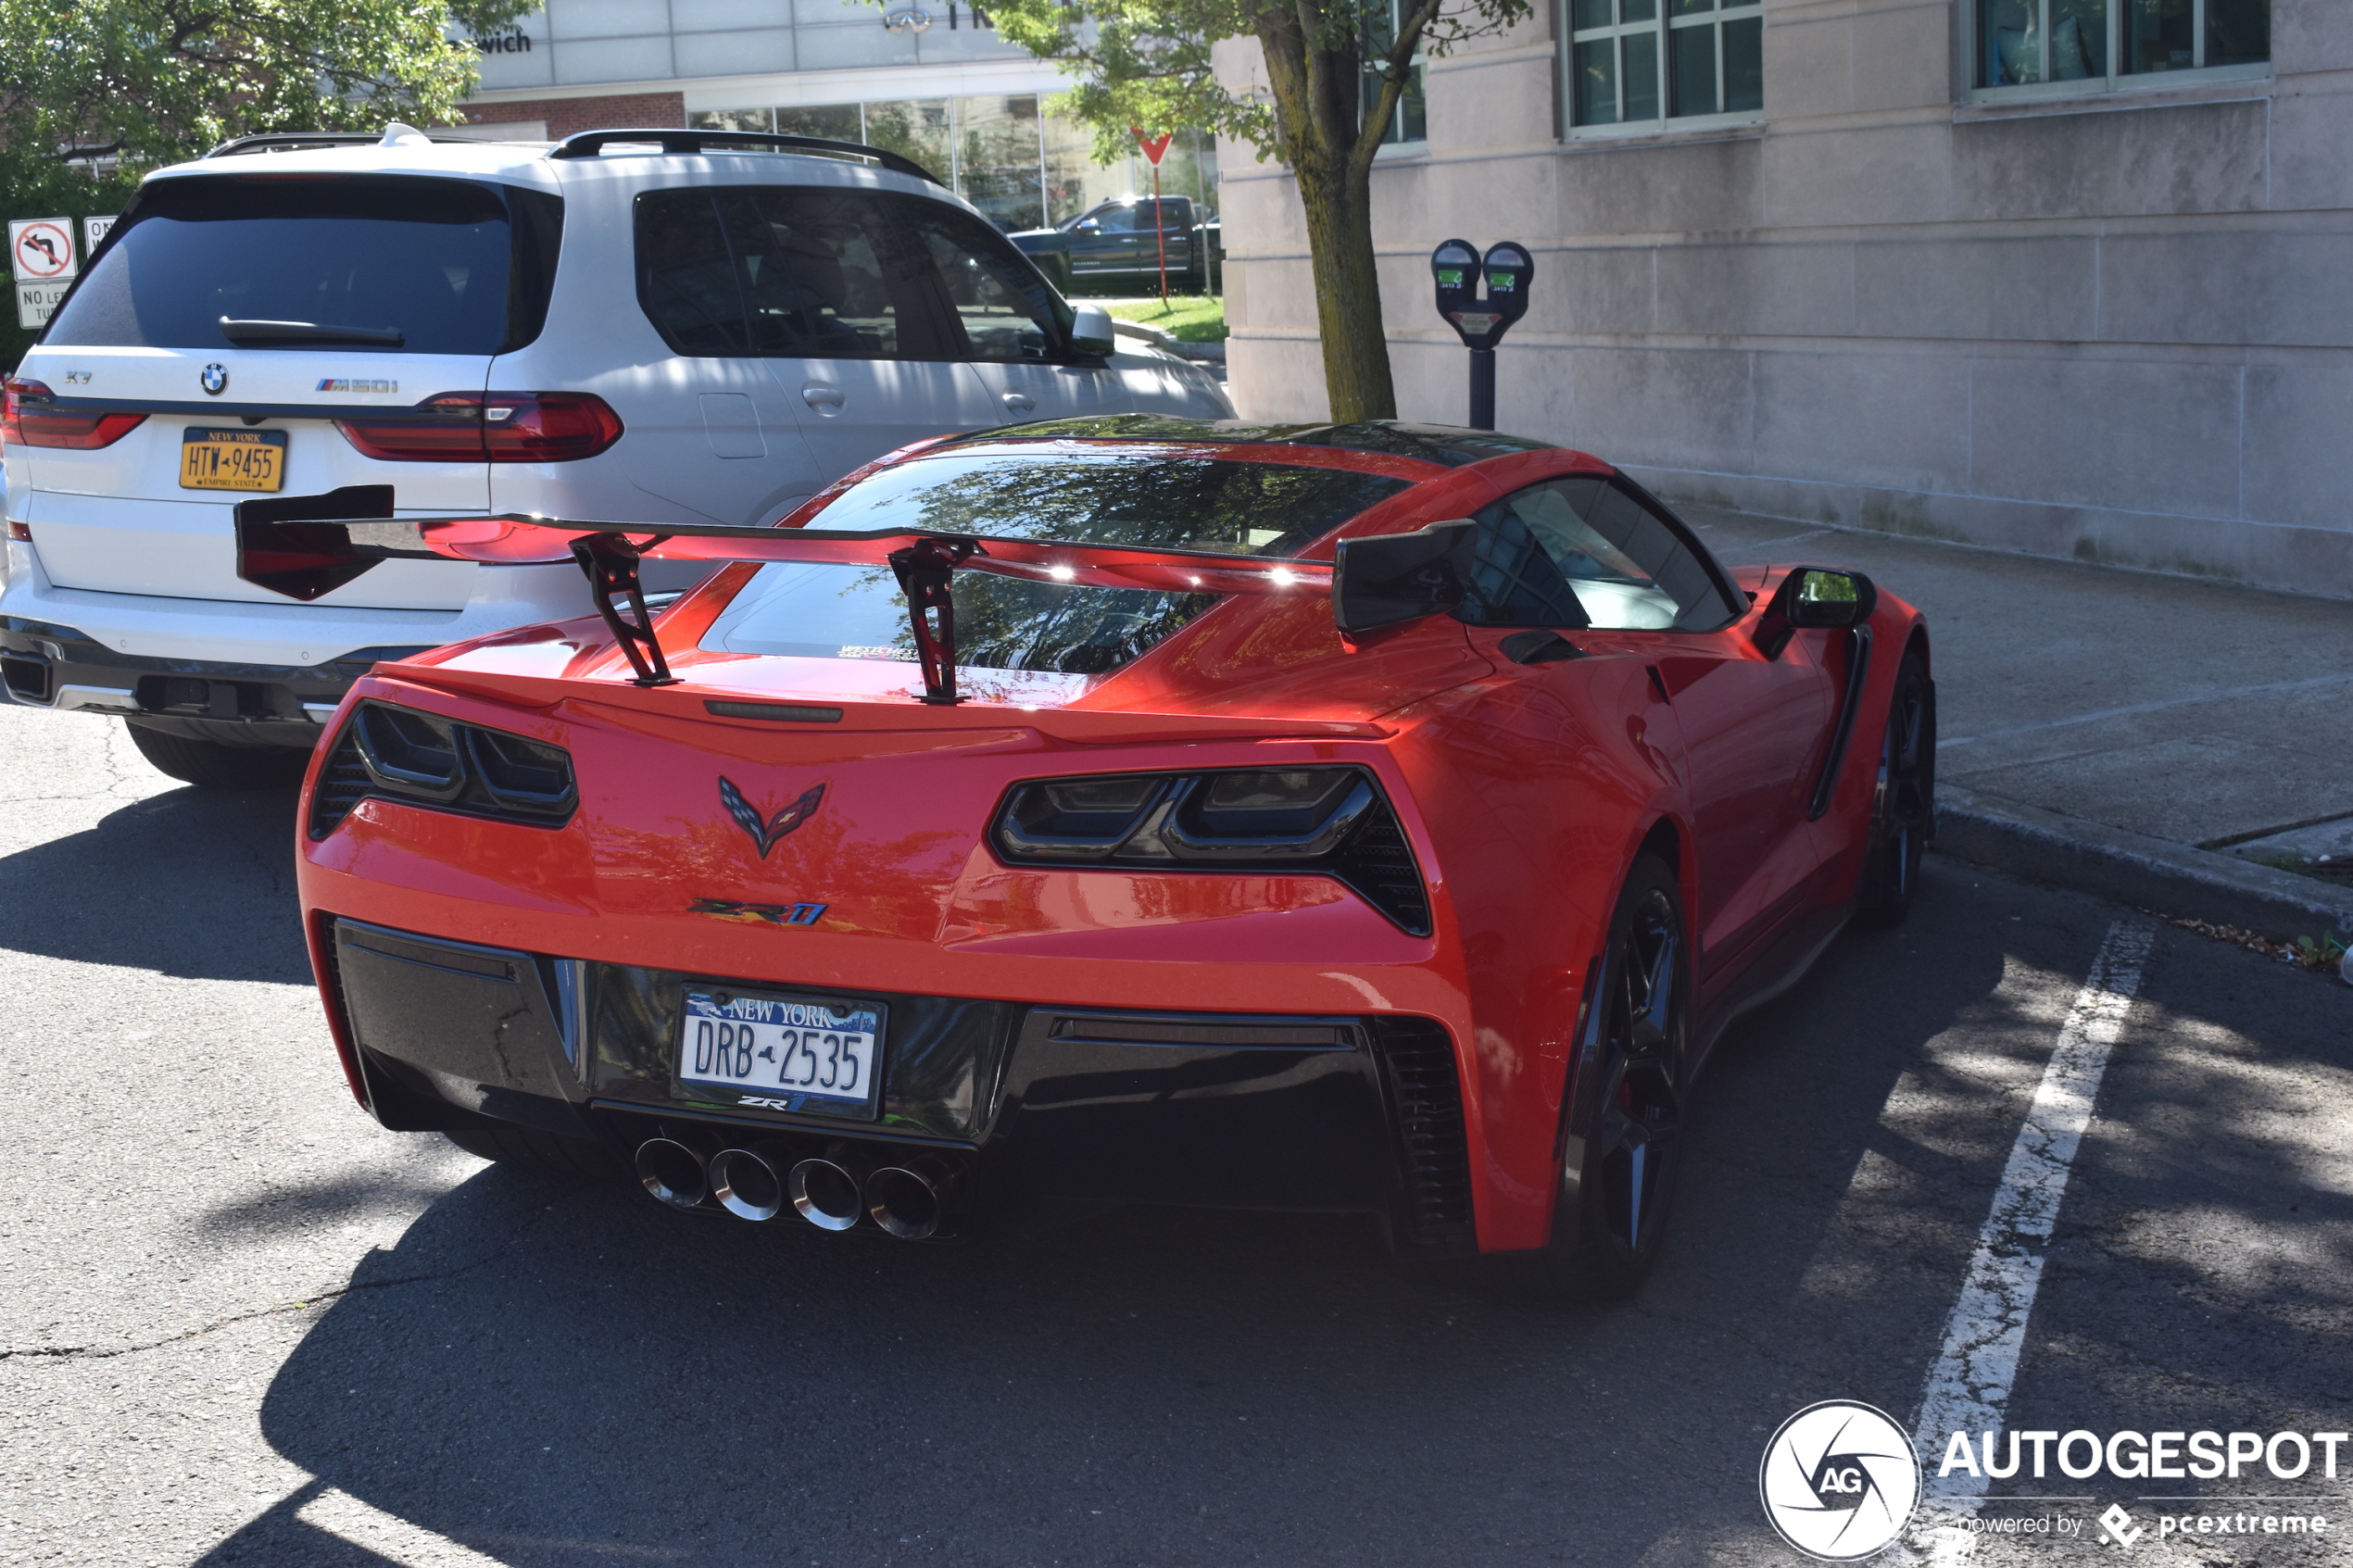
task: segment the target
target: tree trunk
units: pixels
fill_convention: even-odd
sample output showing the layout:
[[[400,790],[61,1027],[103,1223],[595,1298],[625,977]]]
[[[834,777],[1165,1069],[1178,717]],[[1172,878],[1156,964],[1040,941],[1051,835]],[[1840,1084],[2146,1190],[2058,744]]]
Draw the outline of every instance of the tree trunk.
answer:
[[[1305,219],[1330,417],[1336,422],[1393,418],[1396,410],[1385,336],[1369,208],[1370,148],[1360,145],[1358,115],[1363,63],[1353,44],[1335,49],[1321,36],[1314,0],[1297,0],[1296,10],[1281,3],[1261,15],[1258,31],[1273,91],[1283,154],[1297,182]]]
[[[1395,418],[1396,403],[1386,341],[1375,247],[1370,225],[1368,172],[1352,169],[1353,158],[1337,170],[1297,170],[1305,219],[1330,417],[1337,422]]]

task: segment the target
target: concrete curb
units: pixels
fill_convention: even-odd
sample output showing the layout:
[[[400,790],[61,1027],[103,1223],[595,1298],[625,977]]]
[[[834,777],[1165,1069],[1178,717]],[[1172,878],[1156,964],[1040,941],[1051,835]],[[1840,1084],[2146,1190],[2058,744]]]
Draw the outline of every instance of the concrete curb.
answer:
[[[1182,358],[1222,364],[1226,361],[1225,343],[1182,343],[1164,330],[1145,324],[1114,318],[1114,332],[1150,341],[1165,351]]]
[[[1937,851],[2041,884],[2075,889],[2168,915],[2234,925],[2274,939],[2353,930],[2353,895],[2311,878],[1940,784]]]

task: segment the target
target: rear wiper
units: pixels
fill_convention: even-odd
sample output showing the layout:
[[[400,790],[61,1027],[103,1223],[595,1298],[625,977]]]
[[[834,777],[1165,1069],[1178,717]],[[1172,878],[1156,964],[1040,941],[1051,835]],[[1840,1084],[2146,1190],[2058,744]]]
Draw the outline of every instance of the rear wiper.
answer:
[[[405,335],[399,329],[320,324],[308,322],[231,319],[223,317],[219,321],[220,330],[228,340],[238,345],[260,345],[284,343],[341,344],[397,347],[405,344]]]

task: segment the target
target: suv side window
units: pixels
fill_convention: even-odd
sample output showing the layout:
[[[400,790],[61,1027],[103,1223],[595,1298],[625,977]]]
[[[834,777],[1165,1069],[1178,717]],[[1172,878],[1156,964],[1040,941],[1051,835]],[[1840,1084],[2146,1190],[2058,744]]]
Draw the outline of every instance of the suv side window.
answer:
[[[1740,614],[1709,564],[1674,525],[1630,489],[1614,479],[1580,476],[1546,482],[1515,493],[1477,513],[1476,554],[1464,618],[1478,624],[1564,626],[1632,630],[1709,631],[1727,625]]]
[[[638,196],[635,219],[639,298],[647,316],[674,353],[688,356],[743,356],[750,351],[743,303],[730,250],[711,194],[702,191],[665,191]]]
[[[671,347],[679,354],[918,360],[1047,359],[1067,328],[1049,294],[1007,242],[956,209],[897,194],[805,189],[728,187],[648,193],[636,199],[635,237],[641,305]]]

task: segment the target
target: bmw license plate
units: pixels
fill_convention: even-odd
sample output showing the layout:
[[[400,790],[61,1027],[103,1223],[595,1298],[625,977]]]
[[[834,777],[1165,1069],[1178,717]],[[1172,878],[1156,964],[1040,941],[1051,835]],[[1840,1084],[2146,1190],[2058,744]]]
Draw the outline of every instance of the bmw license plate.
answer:
[[[738,1090],[737,1103],[787,1110],[873,1110],[884,1027],[884,1010],[871,1003],[748,995],[729,989],[690,986],[685,990],[677,1073],[683,1083]]]
[[[283,486],[288,440],[285,431],[188,427],[184,430],[180,485],[186,488],[278,493]]]

